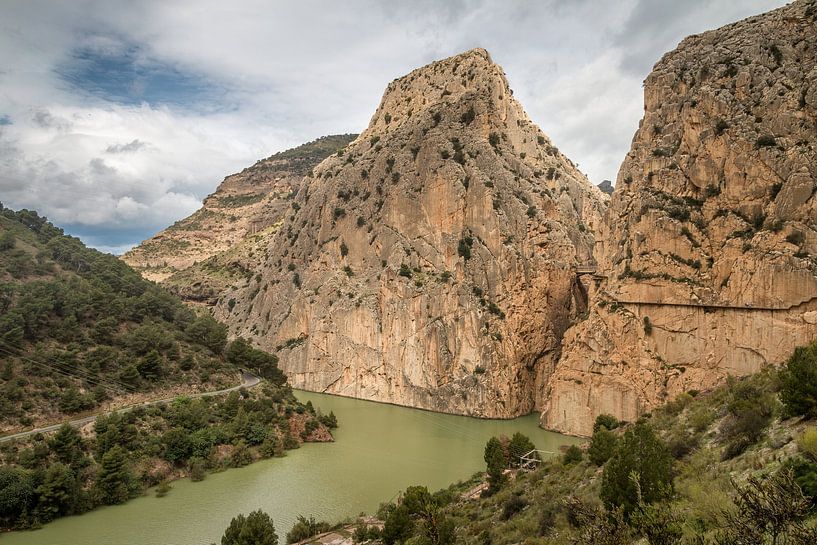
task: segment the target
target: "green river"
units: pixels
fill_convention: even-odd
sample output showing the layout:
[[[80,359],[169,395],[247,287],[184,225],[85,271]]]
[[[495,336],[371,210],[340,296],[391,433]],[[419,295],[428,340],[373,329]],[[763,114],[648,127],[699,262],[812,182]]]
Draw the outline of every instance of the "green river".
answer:
[[[556,451],[560,445],[576,443],[580,440],[539,429],[536,414],[508,421],[474,419],[321,394],[298,392],[298,397],[305,402],[309,400],[324,412],[335,411],[340,427],[334,431],[335,443],[307,444],[281,458],[261,461],[246,467],[209,475],[202,482],[176,481],[167,497],[157,498],[151,493],[120,506],[105,507],[83,515],[60,519],[39,530],[0,535],[2,545],[207,545],[220,542],[220,537],[233,516],[260,508],[271,514],[281,543],[299,514],[313,515],[318,519],[333,522],[365,512],[373,513],[380,503],[394,498],[399,491],[410,485],[421,484],[435,490],[464,479],[484,468],[483,447],[492,435],[512,435],[516,430],[528,435],[540,450]]]

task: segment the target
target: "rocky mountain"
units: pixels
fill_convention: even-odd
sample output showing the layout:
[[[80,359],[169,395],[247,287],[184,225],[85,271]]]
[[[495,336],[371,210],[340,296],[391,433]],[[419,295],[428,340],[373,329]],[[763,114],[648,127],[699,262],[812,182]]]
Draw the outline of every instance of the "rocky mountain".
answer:
[[[591,309],[586,320],[567,332],[561,358],[544,394],[543,426],[572,433],[590,434],[594,417],[605,412],[630,421],[680,392],[711,387],[730,375],[744,375],[784,360],[795,346],[811,341],[817,333],[817,199],[813,199],[817,182],[817,3],[801,0],[777,10],[686,39],[658,62],[644,84],[645,114],[618,175],[613,199],[597,234],[597,273],[591,284]]]
[[[510,90],[502,70],[479,48],[426,66],[390,83],[367,129],[352,143],[317,166],[290,203],[279,230],[266,246],[264,264],[218,300],[214,314],[230,325],[232,334],[246,337],[259,346],[277,350],[283,368],[295,387],[443,411],[491,417],[508,417],[527,413],[539,404],[565,330],[587,310],[583,284],[576,280],[577,269],[594,268],[592,249],[607,197],[594,187],[530,120]]]
[[[162,282],[187,300],[209,302],[223,291],[225,287],[245,277],[256,264],[255,251],[262,251],[268,240],[280,224],[281,217],[300,187],[301,181],[321,161],[353,140],[357,136],[349,134],[327,136],[266,158],[236,174],[226,177],[214,193],[206,198],[201,208],[193,214],[169,227],[122,256],[124,261],[141,272],[145,278]]]

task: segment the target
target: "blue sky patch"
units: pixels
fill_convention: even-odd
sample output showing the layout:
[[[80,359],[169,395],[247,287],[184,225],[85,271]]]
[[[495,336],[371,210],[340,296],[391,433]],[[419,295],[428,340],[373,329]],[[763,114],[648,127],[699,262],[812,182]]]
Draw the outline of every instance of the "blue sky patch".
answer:
[[[13,123],[11,119],[8,115],[0,115],[0,126],[6,125],[10,125]]]
[[[222,110],[227,90],[203,75],[181,70],[177,67],[151,59],[141,46],[131,44],[116,52],[102,51],[92,48],[77,48],[71,53],[70,60],[56,68],[56,72],[61,79],[80,91],[104,100],[127,105],[138,105],[145,102],[151,105],[171,105],[199,111],[209,111]]]

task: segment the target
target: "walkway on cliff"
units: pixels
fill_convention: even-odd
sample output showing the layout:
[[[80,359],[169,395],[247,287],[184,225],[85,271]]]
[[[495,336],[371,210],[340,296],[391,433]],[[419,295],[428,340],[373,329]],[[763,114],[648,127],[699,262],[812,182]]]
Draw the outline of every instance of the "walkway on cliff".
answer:
[[[787,306],[784,304],[776,306],[757,306],[750,304],[740,305],[717,303],[689,302],[673,302],[630,300],[614,297],[608,293],[611,301],[618,304],[650,306],[660,306],[685,307],[711,309],[724,309],[748,311],[787,311],[811,302],[817,300],[817,296],[798,302],[791,303]],[[595,279],[600,280],[604,280],[608,276],[598,273],[594,265],[581,265],[575,268],[576,276],[591,276]]]
[[[79,427],[92,422],[99,416],[104,415],[118,413],[124,413],[139,407],[145,407],[170,402],[181,396],[176,396],[165,398],[145,402],[109,411],[104,411],[80,418],[26,431],[0,437],[0,444],[17,439],[24,438],[39,433],[46,433],[58,430],[63,424],[67,423],[74,427]],[[229,393],[244,388],[253,388],[262,382],[260,378],[244,371],[242,374],[242,381],[239,385],[232,387],[214,391],[189,394],[186,397],[195,398],[200,398],[217,396]]]

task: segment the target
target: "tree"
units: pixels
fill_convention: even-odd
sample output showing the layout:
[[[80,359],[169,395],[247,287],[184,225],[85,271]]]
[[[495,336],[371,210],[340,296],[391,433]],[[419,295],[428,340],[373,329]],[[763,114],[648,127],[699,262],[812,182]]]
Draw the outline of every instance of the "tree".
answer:
[[[287,534],[287,544],[293,544],[305,540],[322,533],[329,531],[330,525],[324,521],[319,522],[311,515],[308,519],[302,515],[298,515],[297,520],[292,529]]]
[[[181,428],[172,428],[163,434],[162,439],[164,446],[164,458],[173,463],[178,463],[190,457],[193,447],[189,432]]]
[[[805,347],[797,347],[780,373],[780,397],[789,415],[804,415],[812,418],[817,417],[817,342]]]
[[[0,466],[0,522],[4,526],[12,526],[25,513],[29,511],[35,499],[35,486],[32,472],[7,466]]]
[[[489,489],[492,493],[496,491],[503,485],[505,478],[504,471],[507,466],[504,451],[500,442],[496,437],[491,437],[486,445],[484,453],[484,458],[487,468]]]
[[[393,545],[396,543],[401,543],[413,534],[414,522],[407,507],[404,504],[393,508],[385,520],[382,535],[384,545]]]
[[[139,362],[136,367],[138,372],[141,377],[151,381],[158,379],[161,374],[162,357],[156,349],[149,351]]]
[[[563,459],[563,465],[571,465],[575,463],[581,462],[583,455],[582,451],[579,447],[575,445],[571,445],[565,452]]]
[[[49,521],[72,512],[72,505],[80,491],[73,473],[69,467],[59,462],[50,466],[46,472],[42,484],[35,489],[39,498],[36,510],[38,518],[43,521]]]
[[[528,437],[516,431],[512,437],[508,446],[508,451],[511,464],[515,466],[518,466],[520,462],[520,458],[526,454],[536,449],[536,447]]]
[[[83,455],[83,441],[78,431],[69,424],[65,423],[59,429],[51,440],[49,445],[56,455],[59,461],[66,464],[72,464]]]
[[[269,515],[260,510],[252,512],[247,516],[240,514],[232,519],[221,540],[221,545],[277,545],[278,539],[273,522]]]
[[[127,465],[127,453],[120,445],[114,445],[102,458],[97,483],[97,488],[102,502],[106,504],[114,504],[123,503],[129,499],[133,485],[134,479]]]
[[[673,489],[673,458],[667,447],[656,435],[646,421],[641,420],[625,433],[624,437],[617,447],[612,457],[604,467],[600,496],[608,510],[613,511],[616,507],[621,507],[626,518],[641,502],[649,504],[669,496]]]
[[[598,430],[593,433],[587,453],[590,460],[594,464],[598,466],[604,465],[614,453],[618,441],[615,434],[602,425]]]

